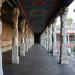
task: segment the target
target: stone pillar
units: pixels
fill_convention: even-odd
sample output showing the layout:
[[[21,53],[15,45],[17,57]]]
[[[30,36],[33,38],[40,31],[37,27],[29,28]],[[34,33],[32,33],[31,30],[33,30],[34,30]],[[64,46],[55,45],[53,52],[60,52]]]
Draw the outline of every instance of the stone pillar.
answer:
[[[51,24],[49,31],[50,29],[50,38],[49,36],[50,40],[50,52],[52,49],[52,26]]]
[[[29,39],[28,37],[29,43],[28,41],[29,51],[31,47],[31,42],[30,38],[31,40],[30,36],[31,38],[30,32],[29,30]]]
[[[46,32],[47,30],[46,37],[46,47],[48,51],[48,43],[49,39],[48,32],[48,26],[47,28]]]
[[[31,47],[31,36],[29,31],[29,51]]]
[[[27,49],[29,52],[29,36],[27,34]],[[28,32],[28,34],[29,34],[29,33]]]
[[[30,35],[29,38],[29,51],[31,47]]]
[[[26,52],[28,52],[28,41],[29,43],[28,38],[28,34],[26,37]]]
[[[67,23],[66,22],[68,10],[67,8],[63,8],[61,11],[62,15],[61,13],[61,32],[60,30],[61,34],[62,38],[61,36],[60,50],[60,59],[59,63],[62,64],[68,64],[67,52],[67,48],[66,43],[67,45],[67,40],[66,35],[67,37],[66,25]]]
[[[56,23],[53,24],[54,29],[53,34],[54,39],[53,44],[53,56],[57,56],[57,51],[56,44],[57,40],[56,35]]]
[[[13,12],[14,18],[13,16],[14,27],[13,32],[12,43],[13,41],[12,46],[13,44],[12,51],[12,63],[14,64],[18,64],[19,62],[19,57],[18,44],[18,21],[19,13],[19,9],[18,8],[14,8],[14,14]]]
[[[51,40],[50,31],[50,25],[48,28],[48,52],[50,52],[51,51],[50,46],[50,40],[51,42],[50,38]]]
[[[20,56],[25,56],[25,18],[22,22],[22,32],[21,41],[20,52]]]
[[[70,43],[69,34],[67,34],[68,38],[67,36],[68,41],[68,45]]]
[[[27,28],[25,24],[25,51],[28,52],[28,46],[27,39],[28,37],[27,32]]]
[[[28,41],[29,39],[28,45],[30,51],[30,43],[31,45],[30,39],[30,35],[29,37]]]
[[[53,34],[54,30],[53,23],[52,25],[52,57],[53,55],[53,46],[54,38]]]
[[[2,26],[1,15],[1,11],[0,12],[0,75],[3,75],[2,62],[2,55],[1,42],[1,38],[2,30]],[[0,0],[0,11],[2,6],[2,0]]]

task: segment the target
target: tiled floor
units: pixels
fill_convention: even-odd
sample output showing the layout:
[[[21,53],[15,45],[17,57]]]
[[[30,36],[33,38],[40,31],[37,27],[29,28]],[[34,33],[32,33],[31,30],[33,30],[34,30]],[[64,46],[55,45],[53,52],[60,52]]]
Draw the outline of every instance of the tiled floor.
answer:
[[[40,45],[35,45],[29,50],[28,54],[27,52],[25,57],[20,57],[20,63],[18,65],[14,64],[13,65],[10,63],[9,62],[10,60],[8,59],[12,57],[10,57],[11,53],[12,52],[6,53],[4,53],[3,56],[3,62],[7,62],[5,63],[7,64],[4,63],[3,67],[4,73],[4,75],[75,75],[75,74],[74,70],[71,69],[69,65],[62,65],[58,64],[58,63],[55,59],[55,57],[51,56],[47,51],[45,48]]]

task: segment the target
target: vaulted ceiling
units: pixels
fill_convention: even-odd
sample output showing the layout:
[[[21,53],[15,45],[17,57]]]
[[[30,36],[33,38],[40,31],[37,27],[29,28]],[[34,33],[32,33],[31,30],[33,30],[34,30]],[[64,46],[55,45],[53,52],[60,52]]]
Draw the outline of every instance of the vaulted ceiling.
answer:
[[[23,15],[26,19],[28,22],[30,27],[34,34],[35,33],[42,33],[43,31],[54,19],[55,18],[58,16],[61,8],[66,6],[66,7],[74,0],[8,0],[11,4],[9,4],[9,5],[13,4],[12,5],[11,7],[16,5],[17,6],[19,7]]]

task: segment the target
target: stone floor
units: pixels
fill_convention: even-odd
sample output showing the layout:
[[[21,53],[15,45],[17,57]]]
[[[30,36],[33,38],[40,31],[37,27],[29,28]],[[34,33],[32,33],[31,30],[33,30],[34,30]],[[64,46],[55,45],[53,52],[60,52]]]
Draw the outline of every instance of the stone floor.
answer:
[[[62,65],[58,64],[58,61],[56,61],[55,57],[51,56],[47,51],[45,48],[40,45],[36,44],[38,45],[35,45],[30,49],[28,53],[27,52],[25,57],[20,57],[20,63],[18,65],[14,64],[11,64],[10,60],[11,56],[11,52],[3,53],[3,65],[4,75],[75,75],[75,74],[74,70],[71,69],[69,65]]]

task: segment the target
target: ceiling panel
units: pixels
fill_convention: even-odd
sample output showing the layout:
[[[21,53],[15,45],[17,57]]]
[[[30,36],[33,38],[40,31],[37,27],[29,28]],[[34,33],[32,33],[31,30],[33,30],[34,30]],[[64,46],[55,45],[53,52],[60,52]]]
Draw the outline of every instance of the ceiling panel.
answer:
[[[74,0],[15,0],[15,1],[13,0],[15,2],[17,2],[16,3],[22,12],[25,17],[28,21],[30,25],[30,27],[31,27],[33,32],[36,33],[40,33],[45,29],[43,28],[47,28],[45,27],[48,26],[48,25],[53,19],[57,17],[58,13],[61,8],[61,7],[66,6],[67,6]],[[8,0],[10,1],[12,0],[10,0]]]

